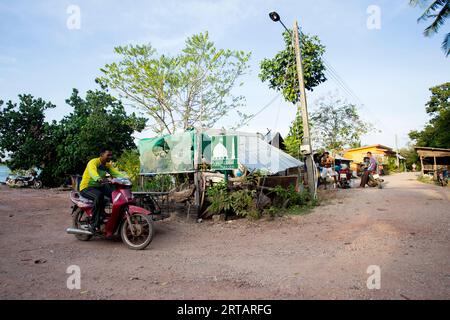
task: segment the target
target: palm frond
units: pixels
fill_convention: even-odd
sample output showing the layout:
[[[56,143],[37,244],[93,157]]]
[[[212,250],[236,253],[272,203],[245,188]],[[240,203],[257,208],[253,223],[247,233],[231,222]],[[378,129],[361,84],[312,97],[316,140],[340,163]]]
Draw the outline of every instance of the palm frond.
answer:
[[[418,19],[418,22],[426,20],[432,16],[432,12],[436,11],[439,7],[444,7],[444,8],[448,6],[449,2],[448,0],[434,0],[428,7],[424,12]]]
[[[446,19],[450,14],[450,2],[449,4],[447,0],[446,2],[438,14],[428,16],[434,18],[434,20],[431,25],[426,28],[423,34],[427,37],[431,36],[433,33],[437,33],[442,25],[444,24]]]
[[[425,0],[409,0],[409,2],[410,6],[415,7],[418,5],[420,5],[420,7],[423,7],[425,2],[427,1]]]
[[[446,37],[445,37],[443,42],[442,44],[442,48],[447,58],[450,54],[450,33],[447,33]]]

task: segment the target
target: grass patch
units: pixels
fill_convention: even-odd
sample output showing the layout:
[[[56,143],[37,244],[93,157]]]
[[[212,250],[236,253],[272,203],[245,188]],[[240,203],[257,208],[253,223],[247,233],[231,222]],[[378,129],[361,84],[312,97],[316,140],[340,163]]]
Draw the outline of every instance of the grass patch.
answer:
[[[313,209],[320,205],[321,201],[319,199],[315,199],[301,205],[294,205],[287,208],[271,207],[265,210],[265,214],[273,217],[278,216],[280,217],[288,215],[297,216],[302,216],[307,215],[311,213]]]
[[[418,175],[417,181],[424,183],[431,184],[436,184],[436,182],[434,180],[433,176],[427,175],[420,175],[419,177]]]

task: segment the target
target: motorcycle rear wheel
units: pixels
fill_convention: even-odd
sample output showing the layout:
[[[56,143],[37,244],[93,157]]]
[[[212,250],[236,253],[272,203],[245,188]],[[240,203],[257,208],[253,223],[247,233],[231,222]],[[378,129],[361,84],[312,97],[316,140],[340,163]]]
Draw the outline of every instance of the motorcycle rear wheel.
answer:
[[[89,224],[88,218],[84,211],[83,211],[79,208],[77,208],[73,215],[73,228],[78,229],[86,229]],[[89,241],[92,237],[92,235],[86,235],[76,234],[75,236],[78,240],[83,241]]]
[[[151,242],[154,234],[153,221],[149,216],[141,214],[135,214],[129,217],[134,229],[137,234],[133,235],[129,224],[127,219],[122,223],[120,232],[122,240],[126,246],[130,249],[135,250],[142,250],[146,248]]]
[[[35,180],[34,183],[33,188],[38,189],[42,188],[42,181],[38,180]]]

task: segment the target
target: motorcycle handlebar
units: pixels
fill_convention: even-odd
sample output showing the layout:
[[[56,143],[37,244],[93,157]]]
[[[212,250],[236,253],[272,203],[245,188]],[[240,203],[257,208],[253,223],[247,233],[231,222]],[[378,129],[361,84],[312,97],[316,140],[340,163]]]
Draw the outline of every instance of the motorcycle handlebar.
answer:
[[[107,184],[111,184],[112,183],[112,179],[106,178],[104,179],[102,179],[98,182],[101,182],[99,183],[103,185]]]

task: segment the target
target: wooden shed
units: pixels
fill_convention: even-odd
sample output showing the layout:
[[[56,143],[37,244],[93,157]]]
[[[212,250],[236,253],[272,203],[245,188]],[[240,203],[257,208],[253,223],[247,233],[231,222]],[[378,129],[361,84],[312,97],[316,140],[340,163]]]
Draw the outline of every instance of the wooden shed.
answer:
[[[438,170],[445,169],[450,170],[450,149],[437,148],[423,147],[414,147],[419,156],[421,162],[422,174],[433,172],[432,173],[436,176]]]

